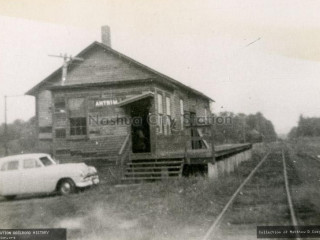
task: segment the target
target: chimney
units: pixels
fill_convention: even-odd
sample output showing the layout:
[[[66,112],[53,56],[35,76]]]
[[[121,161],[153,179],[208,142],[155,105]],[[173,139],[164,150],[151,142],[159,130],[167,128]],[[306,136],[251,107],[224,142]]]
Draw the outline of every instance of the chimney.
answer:
[[[111,40],[110,31],[110,27],[106,25],[107,26],[102,26],[101,29],[101,37],[102,43],[109,47],[111,47]]]

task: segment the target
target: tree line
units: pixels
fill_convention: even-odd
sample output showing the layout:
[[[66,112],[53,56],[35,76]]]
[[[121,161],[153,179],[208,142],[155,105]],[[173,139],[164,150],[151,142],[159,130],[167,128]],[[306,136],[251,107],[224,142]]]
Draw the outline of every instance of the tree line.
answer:
[[[16,154],[28,152],[32,152],[36,147],[37,136],[36,135],[36,126],[35,117],[33,117],[27,121],[21,120],[19,119],[14,121],[13,123],[7,124],[7,134],[5,134],[5,124],[0,125],[0,156],[5,156],[5,146],[7,146],[8,154]]]
[[[299,137],[316,137],[320,136],[320,118],[316,117],[305,117],[302,115],[300,115],[298,123],[298,125],[292,128],[288,135],[289,140],[290,139],[293,139]]]
[[[217,144],[230,143],[241,143],[248,142],[252,143],[261,142],[271,142],[277,140],[277,136],[272,122],[264,117],[262,113],[258,112],[255,114],[251,114],[247,115],[242,113],[236,114],[229,112],[220,112],[217,116],[231,119],[231,123],[227,122],[223,124],[215,124],[215,141]]]
[[[259,112],[255,114],[246,115],[241,113],[237,114],[230,112],[220,112],[217,116],[230,119],[231,120],[221,124],[216,123],[214,126],[215,144],[240,143],[249,142],[253,143],[262,141],[269,142],[274,141],[278,138],[271,121],[267,119]],[[37,151],[37,147],[36,124],[35,117],[33,117],[27,121],[19,120],[15,120],[14,122],[7,125],[7,136],[5,136],[5,124],[0,125],[0,156],[5,156],[5,146],[7,146],[8,154],[16,154]],[[320,135],[320,119],[317,120],[317,132],[309,126],[310,119],[301,118],[299,125],[300,126],[299,130],[300,134],[307,134],[316,133]]]

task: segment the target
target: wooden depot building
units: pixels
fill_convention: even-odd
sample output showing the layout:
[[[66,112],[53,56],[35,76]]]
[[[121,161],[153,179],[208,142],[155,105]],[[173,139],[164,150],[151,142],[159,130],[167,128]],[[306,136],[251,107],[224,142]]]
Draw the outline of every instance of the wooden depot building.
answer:
[[[184,165],[198,164],[203,165],[214,162],[214,153],[211,140],[212,136],[210,126],[207,121],[211,115],[210,104],[213,100],[200,92],[146,66],[118,52],[110,47],[110,38],[107,27],[103,27],[102,43],[94,42],[78,54],[75,58],[65,62],[64,66],[58,69],[26,93],[35,97],[36,101],[36,114],[39,150],[53,154],[55,158],[65,162],[86,162],[98,167],[105,166],[118,166],[121,170],[123,179],[160,179],[164,177],[181,177]],[[193,121],[200,117],[202,121]]]

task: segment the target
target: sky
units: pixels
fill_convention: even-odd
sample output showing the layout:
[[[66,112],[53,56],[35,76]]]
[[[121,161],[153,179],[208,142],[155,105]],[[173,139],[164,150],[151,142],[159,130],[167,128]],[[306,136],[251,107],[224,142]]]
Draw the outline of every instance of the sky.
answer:
[[[11,122],[17,118],[27,120],[35,114],[34,97],[22,96],[28,90],[62,65],[62,59],[50,57],[47,55],[65,53],[75,55],[88,45],[94,41],[100,41],[100,26],[109,25],[111,29],[111,39],[113,48],[133,58],[206,94],[215,100],[214,112],[229,111],[248,114],[260,111],[273,123],[278,134],[287,133],[296,124],[300,114],[320,117],[320,62],[320,1],[312,0],[213,0],[134,0],[57,0],[53,1],[39,0],[0,0],[0,122],[4,122],[4,95],[8,95],[8,121]]]

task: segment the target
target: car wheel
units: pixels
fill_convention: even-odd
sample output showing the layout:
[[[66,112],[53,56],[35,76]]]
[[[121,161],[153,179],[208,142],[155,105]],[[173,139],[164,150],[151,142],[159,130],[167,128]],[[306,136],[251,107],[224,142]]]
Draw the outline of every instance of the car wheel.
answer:
[[[74,183],[71,179],[64,179],[66,180],[62,180],[60,184],[59,183],[58,191],[60,195],[68,195],[74,193],[76,191],[76,187]]]
[[[7,195],[9,196],[4,196],[4,198],[8,200],[12,200],[15,199],[16,195]]]

